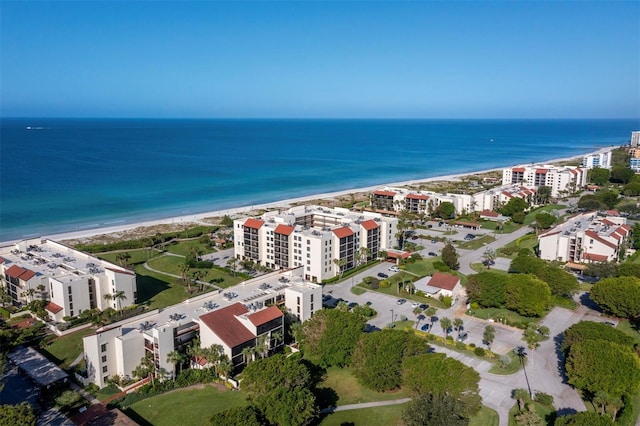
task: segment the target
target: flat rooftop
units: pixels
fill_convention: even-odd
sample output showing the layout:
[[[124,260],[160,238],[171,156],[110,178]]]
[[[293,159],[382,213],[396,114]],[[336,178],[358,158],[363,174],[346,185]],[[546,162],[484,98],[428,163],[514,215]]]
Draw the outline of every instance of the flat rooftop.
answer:
[[[31,347],[22,347],[15,350],[9,354],[9,359],[36,382],[40,387],[46,387],[60,381],[68,379],[68,374]]]

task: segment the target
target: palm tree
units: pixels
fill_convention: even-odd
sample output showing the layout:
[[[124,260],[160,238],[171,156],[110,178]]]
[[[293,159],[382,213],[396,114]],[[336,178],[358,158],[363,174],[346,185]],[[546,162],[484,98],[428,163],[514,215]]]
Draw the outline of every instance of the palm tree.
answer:
[[[234,278],[236,275],[236,270],[237,262],[237,258],[233,257],[232,257],[227,260],[227,264],[232,271]]]
[[[448,317],[444,317],[440,319],[440,324],[444,333],[445,333],[445,346],[446,344],[447,338],[452,325],[451,321]]]
[[[218,375],[227,378],[231,373],[233,369],[233,366],[227,355],[222,355],[215,367]]]
[[[370,249],[366,247],[361,247],[359,250],[359,264],[366,263],[370,255]]]
[[[178,374],[181,370],[181,366],[182,364],[185,360],[185,355],[182,353],[178,351],[175,350],[170,352],[167,355],[167,362],[173,364],[174,364],[174,379],[177,375],[175,372],[175,366],[179,367],[178,368]]]
[[[255,348],[253,347],[245,347],[241,352],[243,356],[244,362],[247,366],[253,359],[253,357],[255,353]]]
[[[103,295],[103,297],[107,303],[107,305],[109,301],[114,299],[113,295],[109,293],[107,293]]]
[[[340,278],[342,278],[344,271],[344,265],[345,267],[347,263],[347,259],[345,258],[335,258],[334,260],[333,258],[333,263],[335,263],[338,269],[339,274]]]
[[[457,332],[457,338],[459,341],[460,335],[461,330],[462,332],[464,322],[463,321],[461,318],[455,318],[453,322],[453,325],[455,329]]]
[[[179,265],[181,272],[181,277],[182,283],[187,285],[188,290],[187,290],[190,295],[191,293],[191,281],[188,277],[190,269],[190,265],[189,264],[186,260]]]
[[[275,331],[271,333],[271,339],[273,340],[273,344],[272,347],[275,348],[277,347],[282,340],[283,335],[282,334],[280,331]]]
[[[485,328],[483,335],[483,340],[487,345],[487,346],[490,352],[491,350],[491,346],[493,341],[495,337],[495,330],[493,326],[489,325],[488,324]]]
[[[124,291],[123,290],[119,290],[121,291],[118,291],[112,295],[113,300],[116,300],[117,302],[118,310],[122,311],[121,310],[121,301],[127,299],[127,297]]]
[[[263,334],[258,337],[256,343],[256,350],[258,354],[259,354],[261,358],[265,358],[267,354],[269,349],[268,345],[269,341],[268,336],[267,334]]]
[[[430,323],[430,327],[429,328],[428,333],[430,333],[434,323],[434,319],[437,312],[436,308],[432,307],[430,307],[424,312],[426,317],[429,318]]]
[[[529,394],[527,389],[522,388],[514,389],[513,396],[518,402],[520,411],[523,411],[525,406],[525,401],[529,398]]]
[[[495,250],[488,248],[484,251],[484,252],[482,256],[485,260],[486,265],[488,270],[489,270],[491,265],[495,259],[496,258],[496,254]]]

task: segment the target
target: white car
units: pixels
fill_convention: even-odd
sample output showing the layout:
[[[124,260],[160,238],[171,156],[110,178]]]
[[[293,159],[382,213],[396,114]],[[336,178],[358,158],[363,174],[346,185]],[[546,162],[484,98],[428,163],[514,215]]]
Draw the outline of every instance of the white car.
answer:
[[[391,266],[388,270],[392,272],[399,272],[399,268],[396,266]]]
[[[416,308],[420,306],[420,303],[416,302],[415,301],[412,305],[413,308]]]

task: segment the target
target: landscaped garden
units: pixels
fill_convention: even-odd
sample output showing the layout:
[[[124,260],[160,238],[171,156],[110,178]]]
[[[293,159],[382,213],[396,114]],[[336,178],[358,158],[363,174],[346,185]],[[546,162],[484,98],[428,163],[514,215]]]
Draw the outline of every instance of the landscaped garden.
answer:
[[[82,338],[94,331],[91,327],[57,338],[47,345],[42,348],[44,350],[61,362],[57,365],[64,369],[68,369],[73,362],[79,355],[83,353],[83,343]]]

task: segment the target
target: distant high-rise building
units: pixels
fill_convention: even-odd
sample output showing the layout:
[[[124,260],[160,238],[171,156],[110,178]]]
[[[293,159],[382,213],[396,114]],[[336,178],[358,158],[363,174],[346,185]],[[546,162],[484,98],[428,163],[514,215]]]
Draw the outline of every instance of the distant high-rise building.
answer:
[[[631,139],[630,146],[635,148],[640,147],[640,131],[633,131],[631,137]]]

